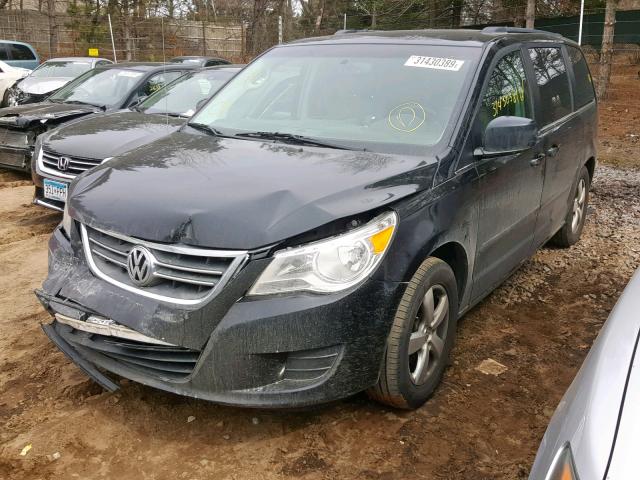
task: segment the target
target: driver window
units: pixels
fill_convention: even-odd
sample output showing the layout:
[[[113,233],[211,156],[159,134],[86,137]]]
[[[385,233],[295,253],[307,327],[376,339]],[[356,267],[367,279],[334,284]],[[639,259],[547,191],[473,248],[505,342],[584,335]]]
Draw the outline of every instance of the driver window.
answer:
[[[489,80],[482,102],[479,117],[482,133],[489,122],[495,118],[502,116],[514,116],[528,118],[532,118],[527,82],[520,49],[505,55],[496,65]]]

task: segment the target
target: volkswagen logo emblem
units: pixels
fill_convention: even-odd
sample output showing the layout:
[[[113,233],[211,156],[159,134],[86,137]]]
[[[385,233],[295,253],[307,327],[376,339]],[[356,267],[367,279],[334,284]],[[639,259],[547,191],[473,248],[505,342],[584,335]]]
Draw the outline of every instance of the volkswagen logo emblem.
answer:
[[[69,167],[70,161],[71,161],[70,157],[62,156],[58,158],[58,169],[61,171],[66,171]]]
[[[138,286],[148,286],[152,284],[154,280],[154,276],[155,264],[153,256],[149,250],[142,246],[136,246],[129,251],[127,259],[127,271],[130,278],[133,283]]]

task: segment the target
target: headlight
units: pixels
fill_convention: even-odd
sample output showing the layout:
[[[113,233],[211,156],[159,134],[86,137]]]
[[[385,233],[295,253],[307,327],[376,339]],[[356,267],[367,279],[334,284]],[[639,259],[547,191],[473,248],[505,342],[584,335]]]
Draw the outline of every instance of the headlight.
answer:
[[[567,442],[557,453],[554,459],[550,469],[546,477],[546,480],[579,480],[577,474],[570,446]]]
[[[69,237],[71,236],[72,222],[73,221],[68,212],[68,203],[65,203],[65,205],[63,213],[63,218],[61,224],[62,229],[67,236]]]
[[[380,263],[391,242],[397,222],[396,212],[388,212],[375,218],[363,226],[340,235],[299,247],[279,251],[274,254],[274,258],[249,291],[249,295],[259,295],[274,294],[298,291],[307,291],[321,293],[337,292],[355,285],[367,278]]]

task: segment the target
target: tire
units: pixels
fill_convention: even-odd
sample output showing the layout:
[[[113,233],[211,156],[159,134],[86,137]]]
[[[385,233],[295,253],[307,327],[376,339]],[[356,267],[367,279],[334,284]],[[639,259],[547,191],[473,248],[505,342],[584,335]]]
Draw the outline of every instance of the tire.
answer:
[[[1,104],[0,102],[0,107],[7,107],[9,106],[8,101],[9,93],[9,89],[7,88],[4,93],[3,96]]]
[[[453,346],[456,328],[458,307],[457,284],[453,271],[444,261],[430,256],[420,266],[409,283],[397,309],[388,339],[378,383],[366,392],[374,400],[397,408],[412,409],[420,407],[433,393],[440,382]],[[435,329],[426,326],[430,318],[434,320]],[[435,312],[431,317],[424,313],[428,310]],[[410,354],[408,348],[415,349],[422,344],[414,353]]]
[[[551,240],[551,243],[562,248],[566,248],[576,243],[580,238],[585,223],[587,211],[590,186],[590,177],[587,168],[583,166],[580,171],[578,178],[573,188],[572,201],[569,206],[564,225],[554,236]]]

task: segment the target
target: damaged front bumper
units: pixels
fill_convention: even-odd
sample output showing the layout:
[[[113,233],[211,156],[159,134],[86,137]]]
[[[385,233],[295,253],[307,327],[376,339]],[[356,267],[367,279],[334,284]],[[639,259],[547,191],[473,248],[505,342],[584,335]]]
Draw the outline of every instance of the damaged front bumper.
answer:
[[[32,151],[28,132],[18,130],[0,129],[0,167],[15,169],[22,171],[29,171],[31,165]]]
[[[340,399],[365,389],[376,382],[392,318],[403,290],[403,284],[371,279],[353,290],[329,295],[304,294],[258,298],[244,298],[245,293],[269,262],[267,258],[250,260],[209,302],[194,306],[173,304],[130,293],[93,275],[81,253],[79,232],[73,231],[69,240],[58,227],[50,239],[49,249],[49,275],[37,296],[55,320],[43,328],[52,341],[89,375],[108,389],[115,384],[102,372],[107,371],[150,386],[176,393],[226,404],[259,407],[297,407]]]

